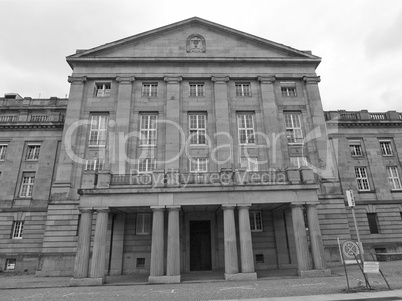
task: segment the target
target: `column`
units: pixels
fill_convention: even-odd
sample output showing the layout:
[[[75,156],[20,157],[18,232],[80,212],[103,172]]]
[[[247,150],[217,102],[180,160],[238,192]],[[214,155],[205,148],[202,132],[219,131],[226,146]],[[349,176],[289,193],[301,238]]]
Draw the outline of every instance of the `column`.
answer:
[[[214,103],[215,109],[216,131],[216,142],[218,147],[220,147],[217,153],[212,153],[212,156],[215,156],[219,163],[218,168],[220,171],[223,168],[232,168],[232,151],[233,147],[232,142],[230,128],[231,123],[228,96],[227,82],[229,81],[229,77],[214,77],[210,78],[214,84]]]
[[[151,207],[153,213],[152,236],[151,254],[150,273],[150,280],[156,276],[163,276],[164,272],[164,207],[160,206]]]
[[[93,248],[91,264],[91,269],[90,278],[101,278],[103,283],[105,276],[106,254],[106,243],[108,219],[109,208],[102,208],[100,209],[96,209],[97,214],[95,230],[95,234]]]
[[[317,204],[307,204],[307,213],[308,225],[310,237],[311,248],[313,260],[314,269],[325,269],[325,263],[323,247],[320,229],[317,212],[317,207],[316,209]]]
[[[297,257],[298,267],[298,271],[299,275],[302,275],[302,271],[310,270],[312,269],[311,265],[311,261],[309,251],[305,225],[302,204],[292,204],[291,208],[293,227],[295,238],[296,253]]]
[[[116,174],[126,174],[126,162],[127,152],[126,145],[131,145],[128,143],[121,143],[125,138],[129,131],[131,108],[132,88],[135,77],[125,77],[117,76],[116,80],[119,84],[117,97],[116,120],[115,132],[118,140],[116,141],[114,149],[115,153],[110,155],[111,158],[113,158],[115,163],[111,167],[111,171]]]
[[[234,212],[235,205],[223,205],[222,207],[224,215],[224,240],[225,262],[225,279],[229,279],[231,274],[238,274],[238,258],[237,251],[236,232]]]
[[[167,82],[167,88],[166,115],[166,119],[180,125],[180,82],[182,81],[182,77],[178,76],[168,76],[163,79]],[[166,124],[165,147],[165,157],[167,162],[164,169],[172,171],[180,169],[179,168],[180,138],[180,132],[176,125],[170,124]]]
[[[167,253],[167,276],[176,276],[178,282],[180,282],[180,235],[179,220],[179,216],[180,206],[167,206],[168,210],[168,230]]]
[[[250,205],[238,205],[239,223],[240,250],[241,256],[241,273],[251,273],[255,274],[255,280],[256,276],[254,266],[254,260],[252,243],[250,223],[249,213],[249,209]]]
[[[77,248],[74,267],[74,278],[88,278],[89,265],[90,245],[91,241],[92,223],[93,209],[80,208],[81,215],[79,229],[78,243]]]

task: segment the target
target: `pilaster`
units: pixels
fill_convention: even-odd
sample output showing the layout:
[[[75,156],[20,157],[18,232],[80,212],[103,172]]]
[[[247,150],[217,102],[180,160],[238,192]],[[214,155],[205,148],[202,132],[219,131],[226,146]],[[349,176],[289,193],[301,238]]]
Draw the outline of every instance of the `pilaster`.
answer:
[[[216,125],[216,145],[220,147],[215,153],[218,164],[218,170],[221,170],[223,168],[232,168],[233,155],[232,152],[233,146],[230,129],[231,122],[230,118],[230,114],[228,98],[228,93],[227,82],[229,81],[229,77],[225,76],[214,76],[210,79],[214,84],[214,102]]]

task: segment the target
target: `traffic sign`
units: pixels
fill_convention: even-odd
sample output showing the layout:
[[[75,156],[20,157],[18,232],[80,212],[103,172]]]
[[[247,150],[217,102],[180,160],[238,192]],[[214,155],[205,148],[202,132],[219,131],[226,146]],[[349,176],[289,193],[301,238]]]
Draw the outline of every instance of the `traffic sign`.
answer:
[[[375,261],[365,261],[364,264],[364,273],[380,273],[379,266],[379,262]]]
[[[342,243],[342,251],[345,257],[352,258],[354,259],[360,252],[360,250],[358,244],[352,241],[346,241]]]

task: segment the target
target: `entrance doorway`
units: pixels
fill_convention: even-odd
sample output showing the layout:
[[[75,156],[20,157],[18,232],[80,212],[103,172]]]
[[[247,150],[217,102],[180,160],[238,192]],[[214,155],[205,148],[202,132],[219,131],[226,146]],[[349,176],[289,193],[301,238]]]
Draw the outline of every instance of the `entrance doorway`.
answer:
[[[212,270],[211,245],[211,225],[209,220],[197,220],[193,221],[190,221],[190,271],[201,271]]]

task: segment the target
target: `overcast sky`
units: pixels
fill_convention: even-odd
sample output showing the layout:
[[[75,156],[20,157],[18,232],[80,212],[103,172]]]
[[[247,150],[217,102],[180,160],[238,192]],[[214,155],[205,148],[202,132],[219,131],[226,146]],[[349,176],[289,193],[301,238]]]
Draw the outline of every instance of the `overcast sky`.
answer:
[[[357,110],[366,109],[373,112],[391,110],[402,111],[402,0],[343,0],[329,1],[325,0],[225,1],[211,0],[191,1],[160,0],[146,1],[101,1],[97,0],[43,1],[0,0],[0,94],[16,92],[23,96],[37,97],[64,96],[70,92],[67,77],[72,71],[66,62],[65,57],[74,53],[76,49],[87,49],[195,16],[302,50],[310,50],[323,59],[316,73],[321,76],[320,89],[324,110]]]

